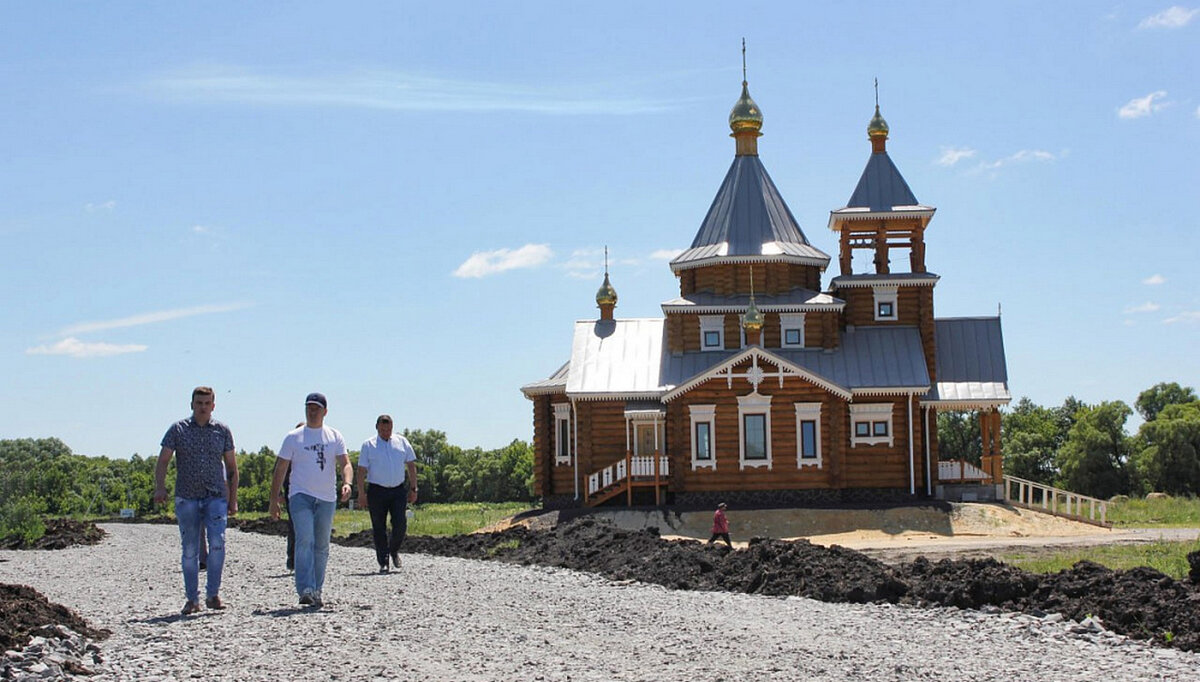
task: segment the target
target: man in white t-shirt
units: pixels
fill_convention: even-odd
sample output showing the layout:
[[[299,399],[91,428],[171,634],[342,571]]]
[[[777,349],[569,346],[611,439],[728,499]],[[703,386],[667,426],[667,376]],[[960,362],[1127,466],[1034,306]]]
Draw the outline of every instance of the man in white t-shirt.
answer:
[[[332,525],[337,499],[334,460],[341,471],[340,499],[347,502],[353,488],[353,473],[342,434],[335,429],[323,425],[327,410],[327,400],[322,393],[309,393],[305,406],[306,420],[304,425],[288,433],[284,440],[277,458],[270,498],[270,517],[276,521],[280,516],[279,493],[290,466],[289,514],[295,530],[295,584],[301,605],[319,607],[323,605],[322,593],[328,556]]]
[[[369,509],[373,532],[373,538],[380,573],[387,573],[389,555],[394,568],[401,568],[399,551],[405,537],[407,524],[406,511],[407,504],[415,502],[418,490],[415,453],[409,441],[403,436],[394,433],[391,415],[383,414],[376,419],[377,436],[369,439],[362,444],[359,457],[358,505]],[[387,518],[390,513],[392,521],[392,532],[389,540],[387,531]]]

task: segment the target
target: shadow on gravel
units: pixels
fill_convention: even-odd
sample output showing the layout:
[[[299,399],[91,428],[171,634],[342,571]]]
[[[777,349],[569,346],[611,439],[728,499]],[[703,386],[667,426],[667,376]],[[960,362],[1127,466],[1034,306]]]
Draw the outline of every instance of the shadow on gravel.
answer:
[[[801,596],[829,602],[887,602],[927,607],[992,608],[1040,616],[1056,612],[1078,621],[1097,616],[1112,631],[1134,638],[1191,651],[1200,651],[1200,551],[1190,554],[1190,582],[1175,580],[1148,567],[1118,572],[1084,560],[1058,574],[1033,574],[992,559],[941,560],[935,562],[922,558],[893,567],[853,550],[837,546],[826,547],[803,541],[788,542],[753,537],[745,549],[732,550],[722,545],[707,545],[695,540],[669,541],[660,538],[657,528],[635,531],[622,530],[603,519],[585,516],[539,532],[516,526],[500,532],[444,537],[410,536],[401,551],[530,565],[541,565],[593,572],[617,581],[634,580],[675,589],[736,592],[776,596]],[[373,547],[370,530],[332,541],[345,546]]]
[[[184,615],[179,613],[140,619],[130,619],[124,622],[152,625],[161,625],[170,624],[181,621],[187,621],[210,617],[216,617],[220,615],[220,612],[212,611],[202,611],[194,614]]]
[[[286,607],[270,610],[257,609],[252,611],[252,615],[259,616],[266,616],[275,618],[290,617],[296,615],[301,615],[315,613],[322,611],[327,611],[330,609],[315,609],[311,607],[296,606],[292,607]]]

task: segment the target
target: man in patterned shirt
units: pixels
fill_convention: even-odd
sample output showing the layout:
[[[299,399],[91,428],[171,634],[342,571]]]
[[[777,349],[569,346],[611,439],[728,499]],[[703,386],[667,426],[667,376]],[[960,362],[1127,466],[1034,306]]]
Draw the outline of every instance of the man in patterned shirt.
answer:
[[[229,427],[211,418],[216,403],[213,388],[202,386],[193,390],[191,404],[193,416],[177,422],[168,429],[162,440],[155,473],[155,503],[165,503],[168,497],[165,480],[171,458],[177,454],[175,490],[175,510],[180,531],[182,550],[181,560],[186,600],[182,613],[187,616],[200,610],[198,590],[200,533],[202,527],[206,530],[208,542],[206,605],[209,609],[220,610],[226,608],[219,595],[225,552],[224,546],[227,517],[237,512],[238,473],[232,435]]]

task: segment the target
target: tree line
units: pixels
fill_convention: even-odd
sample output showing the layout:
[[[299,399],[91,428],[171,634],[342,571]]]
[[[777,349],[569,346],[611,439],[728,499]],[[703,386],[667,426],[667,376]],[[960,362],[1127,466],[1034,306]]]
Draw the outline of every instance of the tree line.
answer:
[[[1142,495],[1151,492],[1193,496],[1200,494],[1200,405],[1195,390],[1171,381],[1154,385],[1139,394],[1132,408],[1121,400],[1089,404],[1068,396],[1061,406],[1045,407],[1023,398],[1002,414],[1001,442],[1006,474],[1104,499],[1117,495]],[[943,458],[965,458],[978,464],[982,449],[978,423],[971,413],[939,413],[939,451]],[[1126,426],[1135,409],[1144,421],[1135,434],[1128,434]]]
[[[132,456],[129,460],[77,455],[59,438],[0,440],[0,539],[13,534],[15,528],[36,527],[35,519],[44,516],[115,515],[122,509],[133,509],[138,517],[166,510],[152,506],[156,457]],[[466,449],[449,443],[445,433],[437,430],[405,430],[402,434],[410,440],[418,458],[420,502],[485,502],[532,501],[533,458],[531,445],[518,439],[499,449],[487,450],[477,447]],[[239,508],[244,511],[267,511],[271,482],[276,459],[274,451],[265,446],[256,452],[238,451],[237,458],[240,480],[238,495]],[[168,491],[174,489],[174,457],[167,475]],[[352,451],[349,456],[357,468],[358,451]]]

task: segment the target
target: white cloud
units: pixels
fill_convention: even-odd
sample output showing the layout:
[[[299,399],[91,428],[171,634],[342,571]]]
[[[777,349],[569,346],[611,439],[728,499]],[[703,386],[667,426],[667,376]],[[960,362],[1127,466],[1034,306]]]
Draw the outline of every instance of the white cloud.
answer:
[[[1165,283],[1166,279],[1160,274],[1155,274],[1141,281],[1143,285],[1160,285]]]
[[[1010,165],[1031,162],[1053,162],[1067,155],[1065,151],[1057,154],[1038,149],[1023,149],[1006,157],[992,161],[985,161],[980,163],[976,170],[993,170]]]
[[[1140,98],[1132,99],[1118,110],[1118,117],[1124,119],[1134,119],[1148,116],[1161,110],[1171,103],[1161,100],[1167,96],[1167,91],[1159,90]]]
[[[1124,311],[1125,314],[1143,313],[1154,312],[1161,308],[1158,304],[1151,302],[1145,302],[1145,303],[1133,306],[1127,307]]]
[[[1185,26],[1200,13],[1200,9],[1190,9],[1179,6],[1173,6],[1163,11],[1145,18],[1139,24],[1138,29],[1149,29],[1162,28],[1171,29]]]
[[[202,225],[197,224],[191,228],[192,232],[196,234],[208,234],[212,232],[212,228]]]
[[[453,275],[462,278],[480,278],[513,269],[533,267],[543,264],[551,258],[554,252],[545,244],[527,244],[515,250],[504,248],[491,251],[475,252],[454,271]]]
[[[576,249],[562,266],[567,272],[567,276],[578,279],[597,279],[602,276],[604,267],[604,250],[596,248],[590,249]]]
[[[1195,114],[1197,118],[1200,118],[1200,106],[1198,106],[1196,111]]]
[[[199,68],[163,76],[148,83],[150,91],[172,98],[195,101],[209,101],[282,106],[322,106],[426,112],[486,112],[507,111],[559,115],[602,114],[625,115],[659,112],[678,107],[683,102],[619,97],[607,98],[594,95],[600,86],[587,84],[558,87],[436,78],[398,71],[373,70],[316,76],[292,76],[258,73],[236,68]]]
[[[110,211],[114,209],[117,204],[116,200],[109,200],[104,202],[94,203],[88,202],[84,207],[87,212]]]
[[[939,166],[953,166],[962,160],[972,158],[977,154],[976,150],[969,148],[965,148],[943,147],[941,155],[935,162]]]
[[[199,315],[234,311],[250,307],[250,303],[233,303],[229,304],[215,304],[146,313],[110,320],[79,323],[68,327],[60,331],[59,335],[67,336],[110,329],[138,326],[194,316]]]
[[[1200,323],[1200,311],[1184,311],[1172,317],[1164,319],[1164,324],[1172,324],[1181,322]]]
[[[681,249],[660,249],[650,253],[650,258],[656,260],[663,260],[668,261],[672,260],[684,251]]]
[[[145,351],[148,347],[140,344],[128,344],[122,345],[99,342],[85,342],[73,337],[69,337],[51,345],[44,345],[27,349],[26,353],[32,355],[65,355],[78,358],[101,357]]]

